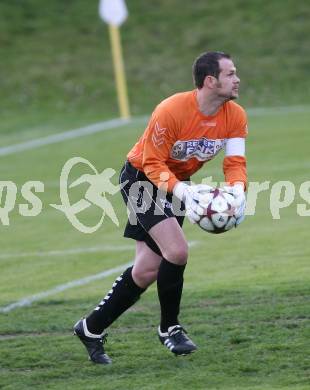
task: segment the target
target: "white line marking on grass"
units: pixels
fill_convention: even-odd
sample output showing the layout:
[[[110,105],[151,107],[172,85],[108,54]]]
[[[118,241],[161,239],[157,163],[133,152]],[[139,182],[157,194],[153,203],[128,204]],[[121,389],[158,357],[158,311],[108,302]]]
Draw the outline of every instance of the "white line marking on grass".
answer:
[[[137,117],[133,119],[123,119],[119,118],[101,122],[90,125],[80,128],[67,131],[60,133],[50,135],[45,137],[33,139],[28,141],[3,147],[0,148],[0,156],[4,156],[13,154],[51,144],[62,142],[66,140],[73,139],[80,137],[105,131],[126,125],[144,122],[149,118],[144,116],[142,117]]]
[[[57,250],[41,252],[11,253],[0,253],[0,259],[15,258],[39,257],[56,256],[73,255],[86,253],[109,252],[118,252],[132,250],[136,249],[134,245],[114,245],[104,245],[91,247],[66,249],[62,250]]]
[[[267,107],[259,107],[247,108],[246,111],[249,115],[255,116],[268,115],[278,114],[283,113],[283,114],[288,113],[310,112],[310,106],[302,105],[295,105],[297,106]]]
[[[262,169],[269,171],[268,172],[268,173],[273,172],[277,173],[280,172],[285,171],[283,172],[288,172],[295,169],[299,171],[299,173],[302,169],[306,170],[310,170],[310,162],[305,161],[305,162],[298,161],[294,161],[294,162],[283,163],[279,163],[279,161],[277,165],[271,165],[270,162],[267,166],[263,166],[262,163],[258,164],[251,164],[251,167],[249,168],[249,172],[255,171],[259,170],[261,173]],[[296,178],[295,175],[294,178]],[[303,175],[303,170],[302,173]]]
[[[130,262],[117,267],[80,279],[69,282],[55,287],[49,290],[27,297],[15,302],[11,304],[0,308],[0,313],[7,313],[19,307],[30,306],[34,302],[50,296],[64,291],[68,289],[87,284],[96,280],[106,278],[106,277],[122,271],[133,264]]]
[[[91,247],[79,248],[75,248],[60,250],[56,250],[41,252],[31,252],[1,253],[0,255],[0,259],[19,258],[49,257],[50,256],[61,256],[81,254],[87,253],[114,252],[119,252],[131,250],[135,249],[135,245],[119,245],[102,245]],[[198,241],[190,241],[188,244],[190,248],[198,244]]]
[[[85,285],[96,280],[104,278],[111,275],[125,270],[125,269],[133,264],[133,261],[122,265],[102,272],[97,274],[91,275],[87,277],[69,282],[64,284],[59,285],[51,289],[45,291],[22,299],[6,306],[0,308],[0,313],[7,313],[17,308],[21,307],[30,306],[32,303],[55,294],[62,292],[68,289],[75,288],[75,287]],[[190,241],[189,244],[190,247],[196,246],[200,241]]]
[[[72,139],[112,129],[125,125],[146,122],[149,118],[149,116],[142,116],[130,119],[124,119],[118,118],[106,121],[95,123],[84,127],[50,135],[45,137],[33,139],[28,141],[3,147],[0,147],[0,156],[4,156],[9,155],[27,150],[38,148],[42,146],[56,143],[71,139]],[[249,115],[256,116],[272,114],[287,113],[310,112],[310,106],[299,105],[301,106],[265,107],[247,108],[246,110]]]

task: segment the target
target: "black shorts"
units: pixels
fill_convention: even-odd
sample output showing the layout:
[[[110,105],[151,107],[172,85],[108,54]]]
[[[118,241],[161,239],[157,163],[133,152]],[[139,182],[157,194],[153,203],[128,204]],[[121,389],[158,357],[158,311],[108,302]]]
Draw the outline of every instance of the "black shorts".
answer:
[[[181,227],[183,225],[184,217],[184,204],[179,201],[177,215],[175,215],[172,203],[172,195],[168,193],[161,191],[148,179],[144,173],[136,169],[127,160],[120,173],[120,177],[119,181],[121,186],[121,192],[128,211],[128,221],[124,232],[124,236],[139,241],[143,241],[157,254],[162,255],[160,249],[148,233],[151,228],[165,219],[175,217]]]

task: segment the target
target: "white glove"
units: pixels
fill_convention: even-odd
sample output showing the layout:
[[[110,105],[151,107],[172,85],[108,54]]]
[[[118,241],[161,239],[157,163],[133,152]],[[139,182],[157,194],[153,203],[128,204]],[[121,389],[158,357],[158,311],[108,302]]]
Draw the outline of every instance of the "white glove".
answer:
[[[232,205],[235,209],[236,225],[238,225],[244,220],[245,216],[246,201],[243,184],[238,183],[232,186],[224,186],[223,189],[234,196],[234,204]]]
[[[185,203],[186,215],[191,223],[194,224],[198,222],[203,214],[204,210],[200,203],[204,202],[203,201],[203,195],[201,194],[209,191],[213,188],[205,184],[191,186],[179,181],[175,186],[173,190],[173,194],[179,199]]]
[[[212,190],[214,190],[214,187],[211,186],[206,184],[200,184],[196,185],[191,185],[190,187],[201,194],[202,195],[206,193],[208,193]]]

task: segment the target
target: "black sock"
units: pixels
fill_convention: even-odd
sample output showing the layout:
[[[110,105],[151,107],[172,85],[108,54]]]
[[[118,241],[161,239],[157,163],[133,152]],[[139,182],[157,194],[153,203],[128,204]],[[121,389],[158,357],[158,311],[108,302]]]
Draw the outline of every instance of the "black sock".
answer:
[[[121,276],[117,278],[112,287],[112,288],[105,297],[94,310],[86,319],[86,322],[88,331],[94,334],[100,334],[120,316],[125,311],[134,304],[145,290],[136,285],[132,277],[132,267],[129,267]]]
[[[182,294],[183,286],[183,275],[186,265],[180,265],[174,264],[163,259],[160,265],[157,280],[158,295],[160,303],[161,309],[161,322],[160,327],[162,332],[166,332],[170,326],[178,324],[178,316],[180,308],[180,303]]]

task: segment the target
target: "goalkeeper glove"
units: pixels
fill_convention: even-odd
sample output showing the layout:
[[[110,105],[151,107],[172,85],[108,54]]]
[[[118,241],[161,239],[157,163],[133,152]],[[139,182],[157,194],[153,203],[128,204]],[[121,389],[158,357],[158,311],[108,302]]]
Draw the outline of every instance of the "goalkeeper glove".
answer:
[[[244,189],[244,185],[239,183],[232,186],[224,186],[223,189],[234,197],[234,202],[232,205],[235,209],[235,210],[234,214],[236,218],[236,225],[238,225],[244,220],[245,216],[246,201]]]
[[[173,194],[179,199],[185,203],[186,215],[191,223],[194,224],[198,222],[203,214],[204,210],[201,204],[203,203],[203,197],[202,193],[208,192],[213,188],[203,184],[190,186],[182,182],[178,182],[175,186],[173,190]]]

